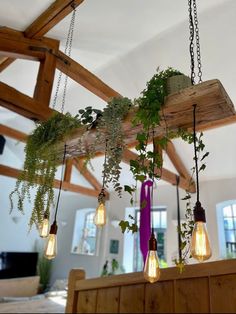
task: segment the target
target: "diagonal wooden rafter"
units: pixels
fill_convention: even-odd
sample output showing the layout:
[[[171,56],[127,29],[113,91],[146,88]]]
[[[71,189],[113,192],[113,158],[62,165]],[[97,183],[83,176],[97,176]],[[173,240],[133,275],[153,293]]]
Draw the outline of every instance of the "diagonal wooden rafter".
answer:
[[[78,193],[86,195],[93,197],[97,197],[98,193],[96,190],[88,188],[75,184],[70,183],[66,181],[63,181],[62,184],[62,190]],[[21,170],[10,167],[3,165],[0,164],[0,175],[9,177],[17,179],[19,177]],[[53,187],[58,189],[60,185],[60,180],[55,179],[53,185]]]
[[[102,185],[100,183],[94,176],[87,168],[84,164],[84,163],[81,159],[75,158],[73,159],[73,163],[76,168],[87,181],[93,186],[96,191],[100,192],[102,188]]]
[[[85,0],[57,0],[48,7],[31,25],[29,25],[26,29],[24,33],[25,37],[32,38],[40,38],[43,36],[51,29],[57,24],[75,8],[81,4]],[[7,68],[15,59],[13,58],[8,58],[0,62],[0,72]]]
[[[27,134],[24,133],[17,130],[11,128],[4,125],[0,124],[0,135],[3,135],[9,137],[18,141],[25,142],[27,141]]]
[[[34,99],[22,93],[2,82],[0,82],[0,105],[21,115],[24,116],[33,120],[46,120],[50,117],[53,112],[53,110]]]
[[[173,185],[176,185],[176,174],[164,168],[160,171],[160,169],[156,169],[156,174],[160,175],[161,179]],[[179,186],[179,187],[192,193],[195,193],[196,191],[195,185],[194,183],[190,185],[189,184],[189,180],[181,176],[180,175]],[[134,160],[138,158],[138,155],[135,153],[127,149],[123,151],[123,154],[122,161],[128,164],[130,164],[129,163],[131,159]]]

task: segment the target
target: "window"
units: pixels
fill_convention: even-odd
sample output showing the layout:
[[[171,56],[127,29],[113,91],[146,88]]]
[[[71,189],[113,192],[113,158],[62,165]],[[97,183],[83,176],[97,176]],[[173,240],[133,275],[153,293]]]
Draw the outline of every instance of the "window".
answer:
[[[140,250],[140,246],[139,231],[133,235],[130,233],[124,233],[124,253],[123,264],[125,268],[126,272],[142,271],[143,267],[143,258]],[[165,207],[156,207],[153,211],[152,216],[154,227],[154,231],[157,238],[158,252],[159,261],[161,267],[167,267],[166,258],[166,241],[167,219],[167,213]],[[135,217],[139,227],[140,221],[140,212],[139,208],[126,208],[126,218],[130,214]]]
[[[217,210],[218,230],[219,250],[222,258],[236,258],[236,200],[228,200],[230,201],[225,201],[221,203],[217,204]]]
[[[226,255],[229,257],[236,257],[236,203],[234,204],[233,204],[223,207],[224,230],[225,238],[226,251]]]
[[[97,229],[93,222],[94,217],[95,213],[95,209],[93,209],[87,208],[89,209],[85,209],[77,210],[75,217],[75,221],[73,237],[72,242],[72,248],[71,252],[75,254],[96,255],[97,247]]]

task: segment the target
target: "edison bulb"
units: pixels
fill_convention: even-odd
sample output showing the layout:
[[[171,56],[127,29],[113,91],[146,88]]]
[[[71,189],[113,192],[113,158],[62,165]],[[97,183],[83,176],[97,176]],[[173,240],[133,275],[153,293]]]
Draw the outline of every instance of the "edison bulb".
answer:
[[[49,221],[47,217],[45,216],[42,222],[39,227],[39,233],[40,237],[45,238],[47,238],[49,233]]]
[[[52,234],[50,233],[48,238],[44,253],[44,256],[48,259],[52,259],[56,257],[57,253],[57,236],[56,234]]]
[[[94,224],[99,227],[101,227],[105,225],[106,223],[106,209],[104,203],[100,203],[96,210],[96,212],[94,218]]]
[[[144,278],[151,283],[157,282],[160,277],[160,269],[156,250],[150,250],[147,255],[144,268]]]
[[[209,240],[208,235],[206,228],[206,226],[204,222],[196,222],[193,230],[191,244],[191,255],[200,262],[202,262],[209,259],[210,258],[212,254]]]

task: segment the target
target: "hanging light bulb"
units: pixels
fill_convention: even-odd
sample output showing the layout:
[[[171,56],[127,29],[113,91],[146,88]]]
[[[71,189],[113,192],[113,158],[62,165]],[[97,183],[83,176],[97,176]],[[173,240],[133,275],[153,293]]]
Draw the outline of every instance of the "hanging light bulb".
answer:
[[[98,227],[103,227],[106,223],[106,216],[105,199],[105,191],[103,187],[98,197],[98,200],[99,204],[96,210],[96,212],[94,218],[94,224]]]
[[[50,231],[47,241],[47,242],[44,253],[45,258],[50,259],[52,259],[56,257],[57,253],[57,224],[55,220],[51,226]]]
[[[151,283],[153,283],[159,280],[160,276],[160,270],[157,253],[157,241],[155,237],[153,230],[150,238],[149,241],[149,250],[146,259],[144,269],[144,278]]]
[[[205,222],[206,222],[205,215],[205,211],[202,207],[200,202],[198,201],[195,206],[194,211],[194,217],[195,223],[192,235],[191,244],[191,255],[200,262],[202,262],[209,259],[210,258],[212,254],[209,240]]]
[[[42,223],[39,226],[39,233],[40,237],[45,238],[47,238],[49,234],[49,217],[47,213],[45,213],[43,219]]]
[[[193,132],[194,140],[193,138],[194,146],[194,155],[195,165],[196,179],[197,201],[194,208],[194,220],[195,222],[192,235],[190,249],[192,257],[196,259],[200,262],[202,262],[209,259],[212,254],[210,244],[206,227],[206,220],[205,211],[201,205],[199,198],[199,194],[198,161],[197,153],[196,138],[196,104],[194,104],[193,116],[193,120],[194,124],[193,128],[194,134]]]

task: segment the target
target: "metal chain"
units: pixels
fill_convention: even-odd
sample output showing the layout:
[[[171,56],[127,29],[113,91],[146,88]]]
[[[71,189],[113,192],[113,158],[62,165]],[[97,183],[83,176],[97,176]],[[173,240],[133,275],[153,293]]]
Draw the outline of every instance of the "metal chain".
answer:
[[[64,52],[66,55],[70,57],[71,55],[72,45],[74,29],[75,21],[76,11],[75,7],[73,7],[73,11],[69,28],[65,46]],[[61,84],[62,76],[62,72],[60,71],[57,83],[55,94],[53,99],[53,103],[52,108],[55,109],[58,97],[59,89]],[[68,81],[68,77],[66,74],[65,77],[63,91],[61,107],[61,113],[65,112],[64,111],[66,95],[67,85]]]
[[[190,49],[191,67],[190,65],[191,71],[191,79],[193,86],[195,83],[195,79],[196,75],[195,70],[195,65],[194,46],[194,41],[195,39],[196,47],[197,58],[198,78],[198,83],[202,83],[202,67],[201,63],[200,44],[199,29],[198,24],[197,11],[196,0],[188,0],[189,22],[190,37],[189,38],[190,42],[189,51]]]
[[[201,83],[202,81],[202,68],[201,61],[200,44],[199,29],[198,25],[197,8],[196,4],[196,0],[193,0],[193,4],[194,22],[195,26],[196,42],[197,59],[198,67],[198,76],[199,80],[198,83]]]
[[[190,38],[189,36],[190,43],[189,47],[191,63],[190,67],[191,71],[191,81],[194,86],[195,82],[195,68],[194,51],[194,26],[192,12],[192,0],[188,0],[189,12],[189,22]]]

